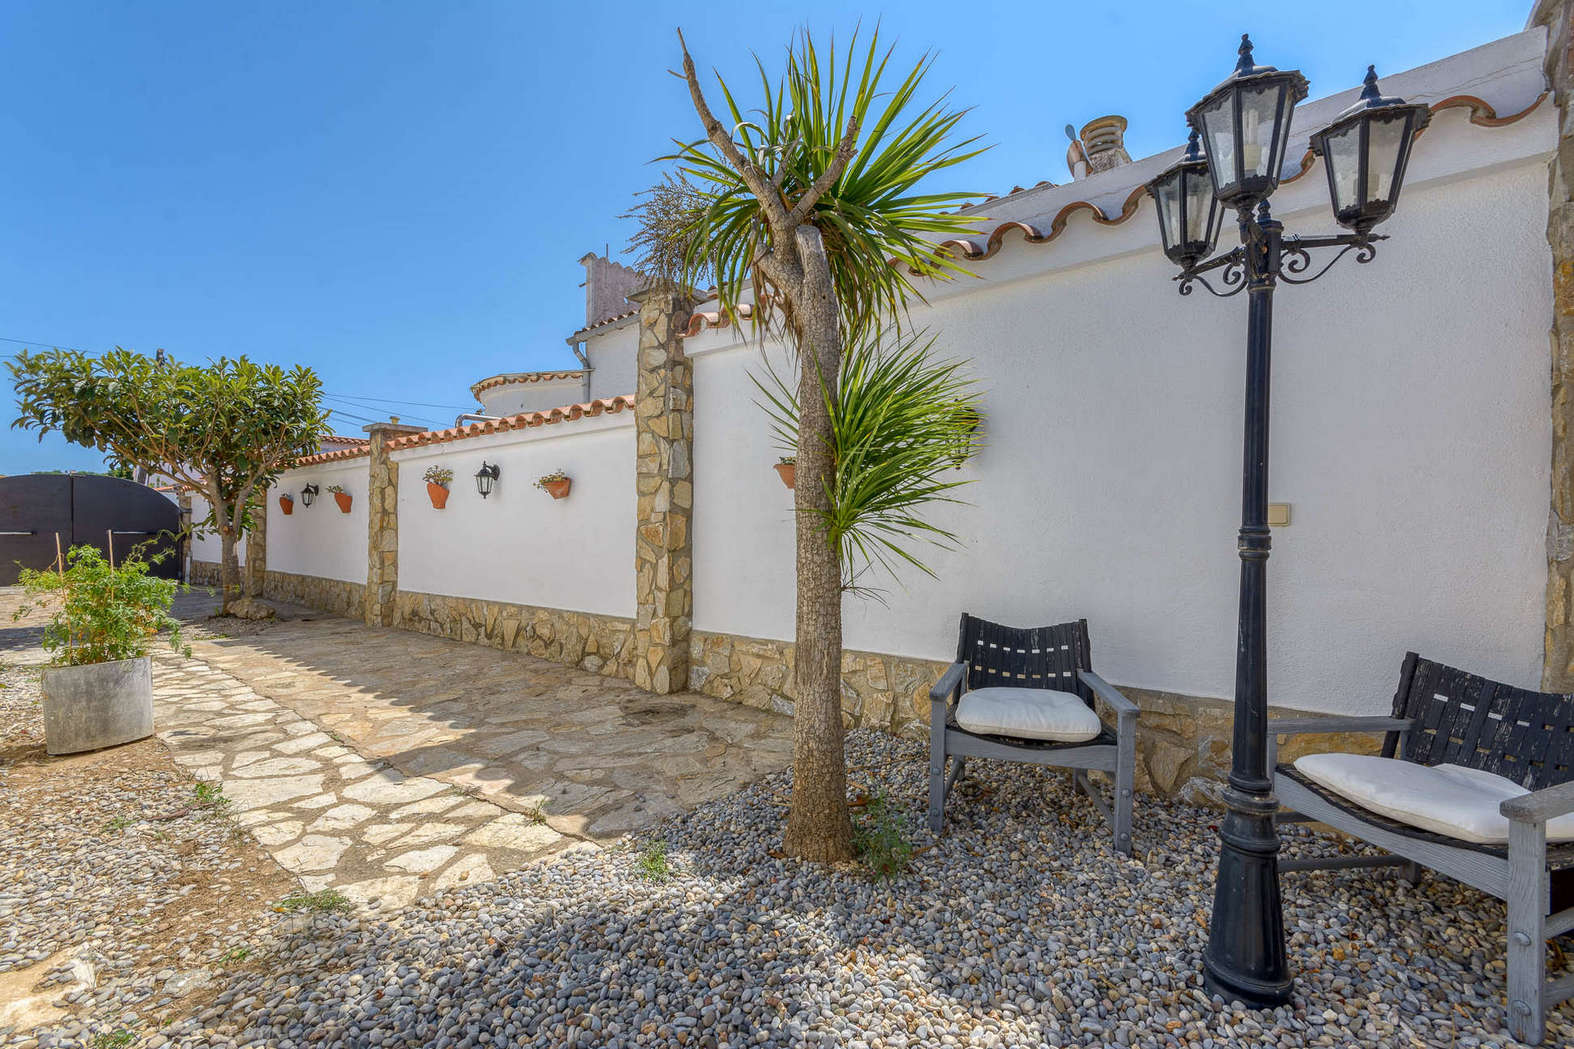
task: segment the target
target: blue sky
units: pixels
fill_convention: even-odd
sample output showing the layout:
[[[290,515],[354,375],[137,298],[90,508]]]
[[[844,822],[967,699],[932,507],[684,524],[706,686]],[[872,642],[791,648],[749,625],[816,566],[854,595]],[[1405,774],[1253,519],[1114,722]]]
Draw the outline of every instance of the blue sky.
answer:
[[[1183,109],[1230,71],[1239,32],[1252,32],[1260,61],[1303,70],[1315,97],[1355,85],[1369,62],[1395,72],[1522,30],[1531,0],[1324,0],[1318,4],[1067,3],[946,3],[912,0],[885,8],[811,2],[727,4],[459,2],[118,4],[10,1],[0,8],[0,63],[8,81],[0,116],[0,358],[28,346],[165,348],[183,361],[238,354],[317,369],[345,433],[388,411],[441,426],[472,404],[467,385],[496,371],[573,366],[564,338],[583,322],[582,253],[627,244],[632,196],[657,178],[650,159],[699,130],[682,85],[666,73],[679,62],[673,28],[682,24],[698,62],[746,86],[751,48],[773,66],[796,27],[840,33],[878,18],[903,55],[939,49],[930,83],[974,109],[965,125],[995,147],[958,172],[955,188],[997,193],[1044,178],[1065,181],[1063,127],[1114,111],[1130,118],[1127,146],[1136,158],[1181,142]],[[0,475],[52,468],[98,469],[98,452],[0,428]],[[6,382],[0,426],[16,415]]]

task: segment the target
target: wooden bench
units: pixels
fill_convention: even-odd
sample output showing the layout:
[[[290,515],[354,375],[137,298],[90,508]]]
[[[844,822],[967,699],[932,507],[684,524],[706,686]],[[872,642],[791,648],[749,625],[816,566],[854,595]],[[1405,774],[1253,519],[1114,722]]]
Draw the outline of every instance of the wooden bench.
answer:
[[[1574,995],[1574,976],[1546,980],[1546,940],[1574,930],[1574,843],[1547,843],[1546,823],[1574,811],[1574,694],[1541,693],[1502,684],[1407,653],[1390,717],[1335,717],[1269,721],[1270,739],[1289,735],[1364,732],[1384,733],[1382,754],[1427,766],[1450,764],[1491,772],[1514,781],[1532,793],[1501,802],[1500,813],[1509,820],[1507,845],[1477,844],[1419,829],[1372,812],[1317,784],[1290,764],[1275,767],[1274,790],[1282,805],[1280,820],[1316,820],[1385,850],[1388,855],[1281,859],[1281,871],[1395,865],[1413,882],[1422,866],[1449,876],[1507,902],[1508,1027],[1516,1038],[1535,1045],[1543,1039],[1547,1010]]]

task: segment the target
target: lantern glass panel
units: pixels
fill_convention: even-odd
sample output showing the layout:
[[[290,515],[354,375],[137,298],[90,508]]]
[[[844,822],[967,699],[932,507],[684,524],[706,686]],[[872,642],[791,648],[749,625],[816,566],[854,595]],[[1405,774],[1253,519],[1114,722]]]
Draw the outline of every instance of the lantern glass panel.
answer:
[[[1217,234],[1217,224],[1214,220],[1217,212],[1217,204],[1210,178],[1206,177],[1200,171],[1184,176],[1185,204],[1185,224],[1184,239],[1189,242],[1206,242],[1208,246],[1206,250],[1211,251],[1213,242]]]
[[[1238,182],[1236,168],[1235,133],[1233,117],[1234,92],[1226,92],[1196,113],[1204,136],[1212,181],[1220,196],[1228,195],[1228,189]]]
[[[1276,178],[1277,143],[1284,84],[1277,81],[1267,81],[1257,84],[1243,85],[1240,91],[1240,137],[1237,143],[1245,176],[1264,176]]]
[[[1360,169],[1361,163],[1360,134],[1361,126],[1358,121],[1342,129],[1327,135],[1323,141],[1324,159],[1328,167],[1335,216],[1360,208]]]
[[[1165,248],[1176,247],[1184,238],[1180,230],[1180,184],[1183,177],[1179,171],[1155,183],[1154,190]]]
[[[1374,116],[1369,123],[1369,136],[1367,148],[1367,174],[1366,201],[1392,202],[1397,171],[1406,147],[1410,120],[1408,112],[1400,112],[1389,116]]]

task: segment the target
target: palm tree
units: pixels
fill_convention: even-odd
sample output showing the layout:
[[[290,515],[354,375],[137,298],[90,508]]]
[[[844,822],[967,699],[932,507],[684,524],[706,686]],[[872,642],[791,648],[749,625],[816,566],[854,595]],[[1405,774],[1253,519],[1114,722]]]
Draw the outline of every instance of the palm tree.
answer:
[[[965,272],[935,241],[973,229],[955,210],[977,194],[927,191],[929,178],[976,155],[975,139],[956,136],[963,112],[951,109],[944,94],[922,105],[916,99],[934,56],[921,56],[895,87],[882,87],[892,50],[880,50],[877,30],[861,49],[856,34],[839,61],[833,48],[825,61],[807,32],[787,49],[785,74],[775,87],[757,58],[763,101],[749,118],[718,75],[729,119],[725,125],[709,107],[682,33],[683,74],[706,138],[681,146],[673,157],[680,171],[682,216],[666,243],[678,245],[675,279],[694,287],[700,274],[713,276],[722,305],[731,313],[752,293],[754,323],[775,327],[797,355],[797,390],[792,404],[796,434],[796,708],[794,786],[783,844],[789,854],[817,861],[849,860],[854,852],[848,811],[840,691],[844,551],[857,550],[861,539],[884,532],[839,526],[836,433],[843,351],[849,340],[873,344],[879,332],[902,324],[908,302],[921,296],[913,280],[945,278]]]

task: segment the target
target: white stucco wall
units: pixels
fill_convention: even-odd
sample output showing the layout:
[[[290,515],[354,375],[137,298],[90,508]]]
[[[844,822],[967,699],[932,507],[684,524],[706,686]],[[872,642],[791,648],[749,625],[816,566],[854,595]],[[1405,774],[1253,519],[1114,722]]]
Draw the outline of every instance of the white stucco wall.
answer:
[[[368,543],[367,483],[369,458],[362,456],[353,459],[287,471],[270,491],[267,503],[267,569],[272,571],[315,576],[356,583],[366,582]],[[341,512],[327,487],[331,484],[340,484],[353,499],[350,514]],[[303,484],[316,483],[321,490],[310,508],[305,506],[299,495]],[[286,516],[279,505],[278,497],[286,491],[296,496],[292,515]]]
[[[222,557],[222,544],[216,530],[202,531],[194,527],[189,548],[191,558],[196,561],[219,563]],[[201,494],[192,493],[192,520],[194,524],[203,520],[210,511],[210,504]],[[244,538],[237,545],[237,555],[239,564],[244,565],[246,561],[246,543]]]
[[[591,335],[586,341],[586,349],[593,369],[591,379],[591,396],[598,399],[633,394],[637,392],[637,361],[638,327],[637,318],[603,332]]]
[[[396,452],[393,459],[399,464],[399,588],[404,591],[468,597],[630,617],[635,611],[633,563],[635,511],[633,415],[625,412]],[[449,499],[443,510],[432,508],[421,476],[430,465],[443,465],[455,471]],[[570,497],[559,501],[533,486],[537,478],[560,467],[574,480]],[[472,479],[484,460],[502,469],[494,492],[483,501]]]
[[[1539,682],[1550,444],[1546,331],[1551,313],[1550,258],[1544,234],[1547,127],[1477,128],[1444,115],[1418,144],[1416,172],[1375,262],[1359,267],[1350,259],[1314,286],[1280,288],[1275,325],[1271,501],[1293,504],[1293,524],[1275,531],[1270,577],[1270,698],[1277,705],[1341,712],[1386,710],[1407,648],[1524,686]],[[944,353],[971,359],[984,393],[986,449],[969,470],[968,506],[935,513],[965,539],[964,550],[925,552],[937,581],[909,572],[888,588],[888,605],[850,598],[845,603],[847,647],[939,659],[952,658],[961,610],[1020,626],[1089,618],[1097,669],[1120,684],[1225,698],[1233,692],[1246,301],[1177,296],[1148,201],[1134,220],[1110,229],[1077,217],[1051,246],[1012,245],[974,268],[985,280],[942,291],[913,320],[937,333]],[[791,497],[770,467],[777,459],[748,371],[760,369],[760,351],[727,331],[689,340],[695,364],[695,628],[790,639],[794,596]],[[1331,230],[1320,168],[1275,198],[1289,233]],[[1458,149],[1505,157],[1465,178],[1440,159]]]
[[[512,415],[527,411],[537,411],[579,403],[584,399],[582,379],[576,378],[524,383],[511,383],[485,390],[478,397],[486,414],[501,416]]]

